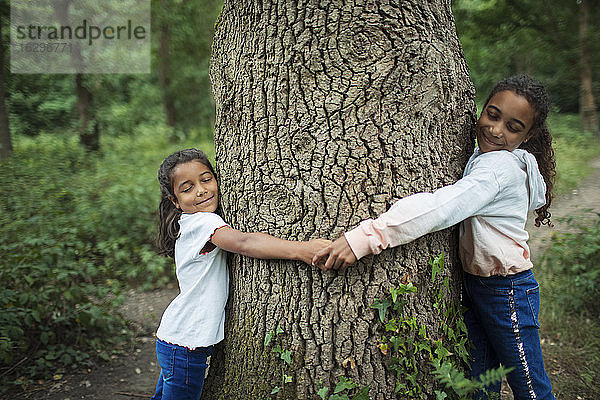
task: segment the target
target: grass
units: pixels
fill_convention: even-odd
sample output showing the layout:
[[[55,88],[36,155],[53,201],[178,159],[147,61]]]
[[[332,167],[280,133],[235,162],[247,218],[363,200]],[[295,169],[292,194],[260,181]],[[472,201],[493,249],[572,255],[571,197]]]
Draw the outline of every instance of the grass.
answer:
[[[557,399],[600,399],[600,325],[597,307],[589,304],[597,304],[598,280],[588,278],[598,270],[598,259],[600,252],[600,229],[594,223],[598,217],[592,213],[584,216],[572,217],[569,229],[575,233],[555,233],[552,237],[552,245],[543,257],[543,262],[536,267],[536,276],[541,286],[541,311],[540,320],[543,340],[542,345],[546,365]],[[552,114],[548,122],[554,138],[557,166],[556,195],[566,194],[576,187],[594,170],[589,161],[600,155],[600,141],[591,134],[582,132],[578,115]],[[588,290],[596,284],[595,292]]]
[[[568,192],[576,187],[582,179],[589,175],[592,169],[589,163],[590,160],[600,155],[600,141],[590,133],[585,133],[581,130],[579,116],[574,114],[560,114],[554,113],[549,116],[548,123],[553,136],[553,145],[556,155],[557,169],[556,194],[560,195]]]
[[[600,214],[589,213],[582,216],[571,218],[569,233],[555,233],[552,238],[552,245],[545,255],[539,269],[538,279],[542,288],[541,295],[542,304],[540,320],[544,339],[543,348],[546,363],[555,392],[559,399],[600,399],[600,358],[600,308],[597,299],[600,294],[600,271],[598,267],[600,260]]]

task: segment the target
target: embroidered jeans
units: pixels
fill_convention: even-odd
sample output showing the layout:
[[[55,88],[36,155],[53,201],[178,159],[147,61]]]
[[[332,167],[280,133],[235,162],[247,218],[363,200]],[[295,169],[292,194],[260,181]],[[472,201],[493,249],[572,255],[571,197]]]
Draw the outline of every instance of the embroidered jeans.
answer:
[[[538,318],[540,302],[538,285],[531,269],[517,274],[506,276],[479,277],[467,273],[463,273],[463,303],[467,310],[464,317],[470,339],[476,348],[471,351],[471,376],[478,377],[487,370],[500,366],[515,368],[506,376],[513,393],[515,400],[540,400],[555,399],[551,391],[551,384],[545,371],[540,343]],[[491,392],[500,392],[500,382],[487,389]],[[485,394],[478,394],[475,399],[486,399]]]
[[[212,355],[214,348],[213,346],[199,348],[194,350],[190,350],[186,348],[168,343],[161,340],[157,339],[156,346],[157,359],[161,368],[155,393],[151,400],[199,400],[201,395],[207,368],[207,360],[208,356]]]

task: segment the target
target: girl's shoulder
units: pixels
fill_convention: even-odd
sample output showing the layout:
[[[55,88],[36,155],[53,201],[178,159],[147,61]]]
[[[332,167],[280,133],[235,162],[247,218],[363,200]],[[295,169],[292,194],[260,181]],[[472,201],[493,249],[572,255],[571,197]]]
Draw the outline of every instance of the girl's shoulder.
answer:
[[[498,150],[474,155],[465,168],[465,175],[475,174],[488,175],[490,179],[495,179],[502,186],[513,184],[517,180],[522,179],[526,173],[525,168],[525,164],[518,154],[504,150]]]
[[[495,151],[490,151],[485,153],[481,153],[474,159],[476,160],[486,162],[496,162],[504,160],[509,161],[515,161],[519,159],[512,152],[507,150],[497,150]]]
[[[181,230],[196,229],[214,229],[214,227],[221,227],[228,224],[223,220],[221,216],[215,213],[207,212],[198,212],[191,214],[182,214],[179,221]]]
[[[496,171],[509,170],[513,169],[517,170],[521,170],[522,161],[518,155],[506,150],[499,150],[497,151],[493,151],[477,154],[471,159],[469,163],[472,168],[490,168]]]

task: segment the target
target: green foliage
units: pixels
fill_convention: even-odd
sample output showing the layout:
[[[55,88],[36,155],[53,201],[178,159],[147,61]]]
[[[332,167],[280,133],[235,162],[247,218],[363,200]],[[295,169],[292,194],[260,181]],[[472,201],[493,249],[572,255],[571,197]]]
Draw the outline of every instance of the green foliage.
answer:
[[[7,105],[9,112],[11,130],[30,136],[34,136],[44,131],[53,131],[68,128],[73,120],[76,101],[74,87],[74,78],[69,79],[65,77],[54,75],[9,75],[7,81]]]
[[[592,171],[589,161],[600,154],[600,144],[597,138],[591,133],[583,132],[579,115],[573,114],[565,114],[551,113],[548,119],[548,124],[553,136],[553,147],[555,151],[557,165],[556,170],[557,174],[555,183],[556,193],[560,194],[565,193],[577,187],[580,181]]]
[[[470,395],[479,391],[485,391],[486,387],[502,380],[513,368],[504,368],[501,366],[496,369],[486,371],[486,373],[481,375],[478,379],[469,379],[465,377],[464,372],[458,369],[450,362],[437,359],[433,361],[434,370],[433,373],[439,382],[443,384],[445,388],[453,391],[461,399],[465,399]],[[439,400],[449,398],[447,392],[440,390],[435,390],[436,398]],[[488,394],[490,397],[492,394]]]
[[[93,92],[96,109],[95,117],[99,124],[100,135],[104,137],[133,136],[140,126],[163,126],[165,119],[164,110],[161,101],[161,90],[153,81],[152,75],[132,75],[114,74],[112,75],[86,75],[84,84]]]
[[[98,123],[101,136],[132,135],[139,124],[164,124],[165,118],[163,99],[168,98],[173,100],[177,117],[175,126],[178,135],[189,136],[198,133],[197,128],[211,126],[214,119],[214,110],[209,75],[209,64],[214,23],[222,6],[222,0],[199,0],[164,2],[152,0],[152,72],[148,74],[129,75],[125,74],[86,74],[83,78],[83,85],[92,95],[88,113]],[[6,73],[6,93],[11,129],[13,133],[35,136],[41,133],[58,132],[73,129],[79,122],[74,75],[43,74],[29,75]],[[157,50],[163,24],[169,27],[169,55],[167,60],[161,60]],[[168,64],[167,75],[168,87],[161,87],[158,66],[162,63]],[[3,36],[7,41],[9,22],[7,17],[3,22]]]
[[[551,374],[553,389],[559,399],[583,398],[588,399],[600,398],[600,386],[594,383],[600,381],[600,322],[598,317],[599,309],[597,302],[598,294],[598,251],[600,232],[598,214],[586,213],[583,217],[572,218],[566,233],[553,234],[551,246],[537,267],[536,277],[542,289],[540,293],[541,299],[540,320],[543,350],[546,362],[552,366],[551,370],[561,370],[560,374]]]
[[[372,307],[378,310],[380,322],[384,332],[378,347],[384,355],[389,355],[390,364],[389,368],[396,372],[396,380],[395,393],[404,398],[423,398],[433,391],[423,384],[429,376],[433,376],[444,386],[433,390],[437,399],[462,399],[501,379],[509,371],[502,369],[489,371],[479,379],[467,379],[461,370],[468,358],[466,328],[462,316],[462,308],[447,299],[450,291],[448,278],[440,275],[444,267],[444,259],[443,254],[430,260],[431,274],[431,285],[434,289],[433,306],[441,316],[441,324],[437,333],[428,333],[425,325],[419,323],[414,316],[407,315],[405,307],[409,302],[408,297],[418,291],[411,282],[402,283],[396,288],[391,288],[389,297],[376,300]]]
[[[222,0],[165,1],[152,0],[152,17],[153,31],[157,33],[153,37],[153,45],[157,54],[158,44],[163,26],[167,26],[169,30],[169,57],[168,62],[170,70],[169,78],[170,82],[169,86],[162,95],[172,99],[176,110],[176,128],[188,132],[198,126],[210,126],[214,117],[214,106],[210,84],[209,73],[209,65],[214,25],[223,4]],[[160,60],[158,54],[153,63],[155,72],[159,69],[159,64],[166,60]]]
[[[280,384],[271,389],[270,395],[280,394],[284,396],[286,384],[293,382],[293,377],[286,373],[286,369],[291,365],[292,359],[292,354],[291,350],[284,348],[282,335],[284,332],[280,325],[277,325],[276,330],[269,331],[265,336],[264,343],[264,347],[267,348],[273,343],[271,353],[276,354],[278,358],[282,360],[281,367],[281,379]]]
[[[74,170],[90,163],[74,139],[58,141],[48,136],[42,136],[35,142],[23,139],[16,147],[14,158],[2,164],[0,182],[4,195],[0,201],[0,257],[2,265],[0,275],[3,285],[0,289],[0,338],[0,361],[5,374],[2,379],[4,388],[10,381],[10,371],[29,377],[46,376],[62,370],[88,364],[90,352],[104,352],[106,347],[123,340],[122,333],[125,326],[123,319],[113,313],[115,306],[121,302],[120,283],[101,274],[101,268],[94,254],[94,245],[83,233],[86,222],[77,211],[77,196],[82,193],[78,181],[72,180]],[[75,342],[81,352],[73,349]]]
[[[557,233],[552,236],[552,243],[550,248],[544,256],[543,261],[545,270],[551,275],[559,277],[568,277],[570,284],[557,288],[551,283],[548,289],[554,292],[556,297],[552,300],[561,305],[563,312],[573,313],[597,319],[600,315],[600,307],[597,300],[600,295],[600,250],[600,214],[597,213],[578,218],[573,216],[567,220],[569,227],[568,232]]]
[[[107,349],[116,349],[116,343],[123,340],[126,326],[116,309],[123,299],[122,289],[126,283],[148,288],[166,283],[172,272],[172,260],[157,256],[154,250],[155,212],[160,196],[155,173],[165,156],[176,149],[195,145],[206,148],[208,155],[214,154],[213,145],[196,140],[192,143],[166,144],[167,129],[160,126],[141,126],[135,129],[135,137],[104,138],[102,154],[89,154],[82,149],[76,136],[42,134],[33,139],[22,136],[16,137],[14,156],[1,164],[0,183],[3,193],[0,203],[0,277],[4,285],[0,288],[0,369],[5,373],[2,386],[8,385],[17,375],[27,379],[52,374],[91,363],[92,355],[109,358]]]
[[[531,0],[512,1],[508,0],[454,0],[452,6],[458,34],[469,66],[471,78],[477,88],[477,99],[481,102],[486,98],[493,85],[501,78],[518,73],[528,73],[535,76],[546,84],[552,96],[554,104],[563,112],[578,113],[580,80],[578,68],[572,68],[579,63],[578,46],[578,1],[569,1],[553,0],[542,2]],[[593,72],[600,69],[600,59],[598,50],[600,46],[600,37],[597,24],[591,23],[589,27],[590,54]],[[599,7],[591,7],[590,21],[596,21],[600,11]],[[596,85],[594,89],[596,98],[600,97],[600,86]]]
[[[282,359],[281,368],[281,379],[280,384],[275,386],[271,389],[269,399],[274,395],[280,395],[285,396],[285,392],[286,384],[293,382],[293,377],[287,374],[287,369],[291,367],[292,359],[291,350],[285,348],[283,342],[283,330],[278,324],[276,329],[270,331],[265,335],[264,344],[265,349],[271,347],[271,353],[277,354],[277,358]],[[328,397],[329,388],[322,385],[322,381],[318,381],[320,387],[317,393],[320,398],[324,400],[369,400],[369,387],[360,387],[350,379],[340,375],[338,382],[333,390],[333,393]]]
[[[322,400],[370,400],[369,392],[370,388],[369,386],[359,387],[352,379],[340,376],[332,394],[328,398],[329,388],[322,385],[321,380],[319,383],[320,388],[317,393]]]

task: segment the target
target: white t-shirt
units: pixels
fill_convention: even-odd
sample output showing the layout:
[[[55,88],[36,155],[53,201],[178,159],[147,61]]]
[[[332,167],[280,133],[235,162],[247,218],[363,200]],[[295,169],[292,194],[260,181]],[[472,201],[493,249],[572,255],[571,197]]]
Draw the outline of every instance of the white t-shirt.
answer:
[[[226,262],[226,253],[217,247],[208,253],[202,253],[202,249],[217,229],[227,225],[219,215],[206,212],[199,212],[192,214],[182,214],[179,221],[180,229],[180,235],[175,244],[175,257],[176,273],[181,293],[172,301],[163,314],[156,336],[163,341],[192,349],[213,345],[224,339],[225,306],[228,296],[229,277]]]
[[[525,227],[528,210],[533,210],[545,205],[546,187],[534,156],[525,150],[480,152],[478,147],[468,162],[462,179],[453,184],[439,189],[432,193],[418,193],[399,200],[378,218],[363,220],[359,226],[344,234],[357,259],[369,254],[377,254],[387,247],[392,247],[407,243],[428,233],[443,229],[464,221],[460,230],[460,254],[464,270],[472,274],[482,276],[515,274],[532,267],[527,241],[529,237]]]

